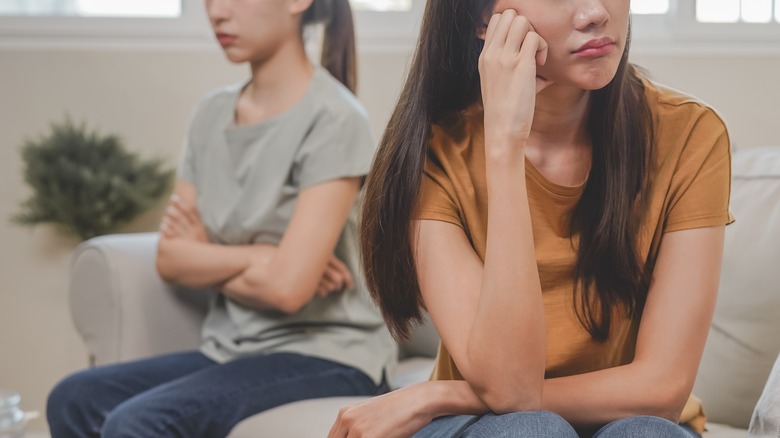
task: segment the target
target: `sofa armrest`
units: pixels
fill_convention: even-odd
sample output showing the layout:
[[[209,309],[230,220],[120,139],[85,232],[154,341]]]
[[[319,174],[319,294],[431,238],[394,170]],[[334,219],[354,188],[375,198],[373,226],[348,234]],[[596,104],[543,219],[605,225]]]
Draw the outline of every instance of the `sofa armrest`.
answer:
[[[84,340],[93,366],[197,348],[200,341],[201,326],[207,309],[208,292],[189,289],[171,285],[163,281],[157,273],[155,263],[158,233],[139,233],[101,236],[82,243],[73,254],[70,267],[70,307],[76,328]]]

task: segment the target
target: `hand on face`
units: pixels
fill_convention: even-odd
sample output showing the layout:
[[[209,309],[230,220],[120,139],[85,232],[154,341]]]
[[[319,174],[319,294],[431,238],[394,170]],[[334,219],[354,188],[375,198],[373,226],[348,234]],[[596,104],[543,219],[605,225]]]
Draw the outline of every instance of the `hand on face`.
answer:
[[[536,94],[548,87],[553,82],[537,76],[537,66],[546,63],[548,46],[545,40],[535,32],[534,28],[527,18],[519,15],[512,9],[507,9],[503,13],[493,15],[489,22],[485,36],[485,44],[479,60],[479,68],[485,119],[486,144],[498,147],[521,145],[529,138],[536,100]]]
[[[193,204],[185,204],[178,196],[174,195],[171,198],[161,223],[160,230],[163,235],[168,238],[177,238],[201,242],[208,242],[208,236],[199,214],[197,207]]]

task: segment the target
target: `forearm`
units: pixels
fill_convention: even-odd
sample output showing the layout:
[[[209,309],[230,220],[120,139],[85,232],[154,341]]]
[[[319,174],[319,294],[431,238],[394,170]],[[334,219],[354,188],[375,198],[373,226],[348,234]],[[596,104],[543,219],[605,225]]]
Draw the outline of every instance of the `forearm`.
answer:
[[[280,250],[269,254],[261,260],[254,259],[248,268],[225,283],[221,290],[228,297],[248,307],[257,308],[272,308],[290,314],[295,313],[312,299],[316,290],[318,277],[316,278],[296,263],[294,259],[285,260]],[[315,271],[321,277],[322,269]]]
[[[689,390],[671,387],[660,383],[662,377],[646,375],[633,364],[583,374],[544,380],[543,398],[541,410],[557,413],[577,428],[595,428],[621,418],[640,415],[653,415],[677,422],[681,411],[684,406]],[[444,380],[423,382],[424,397],[428,400],[427,409],[431,418],[449,415],[481,415],[492,411],[465,380]]]
[[[282,294],[278,293],[278,288],[271,284],[271,279],[264,275],[258,275],[258,268],[250,268],[255,272],[250,274],[246,270],[227,281],[221,289],[222,293],[233,300],[247,307],[258,309],[265,309],[270,308],[284,311],[290,313],[282,301]]]
[[[156,262],[158,271],[164,280],[191,287],[208,287],[220,284],[238,275],[248,267],[253,248],[249,245],[223,245],[179,239],[162,238],[159,243]]]
[[[668,370],[666,377],[660,367],[651,365],[630,364],[583,374],[544,380],[543,410],[555,412],[577,427],[596,427],[621,418],[640,415],[650,415],[665,418],[676,423],[691,391],[690,386],[681,379],[674,377],[674,370]]]
[[[476,314],[468,345],[470,375],[468,379],[483,399],[496,411],[538,409],[541,399],[545,357],[545,333],[541,287],[537,268],[529,206],[525,181],[524,156],[520,153],[508,159],[502,157],[501,164],[488,165],[488,211],[487,244],[482,287]]]

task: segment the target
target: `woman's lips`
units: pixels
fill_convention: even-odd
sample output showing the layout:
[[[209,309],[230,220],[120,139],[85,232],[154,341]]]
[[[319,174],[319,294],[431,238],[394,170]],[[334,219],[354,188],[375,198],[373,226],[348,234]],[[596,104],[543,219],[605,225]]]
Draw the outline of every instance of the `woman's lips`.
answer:
[[[591,40],[584,44],[574,52],[574,55],[586,58],[591,58],[605,56],[613,52],[616,46],[614,41],[607,37],[600,38]]]
[[[235,35],[233,35],[222,33],[217,33],[216,36],[219,43],[223,46],[228,46],[233,44],[237,38]]]

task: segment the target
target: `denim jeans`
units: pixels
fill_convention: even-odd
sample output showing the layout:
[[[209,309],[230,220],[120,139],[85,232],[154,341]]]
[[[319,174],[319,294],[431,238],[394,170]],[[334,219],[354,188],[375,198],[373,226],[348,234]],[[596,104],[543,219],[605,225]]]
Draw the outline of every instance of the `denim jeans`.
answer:
[[[502,415],[488,414],[480,416],[464,415],[441,417],[436,419],[413,436],[413,438],[579,438],[590,437],[590,433],[581,435],[563,418],[554,413],[542,411],[521,412]],[[594,434],[591,438],[700,438],[700,435],[687,428],[657,417],[637,416],[615,421],[604,426]]]
[[[357,369],[330,361],[289,353],[278,353],[242,358],[220,365],[199,352],[186,352],[121,364],[100,367],[79,372],[66,378],[57,385],[48,397],[47,416],[53,438],[68,437],[195,437],[224,437],[240,421],[252,415],[280,405],[300,400],[336,396],[376,395],[388,390],[384,384],[378,386],[365,374]]]

